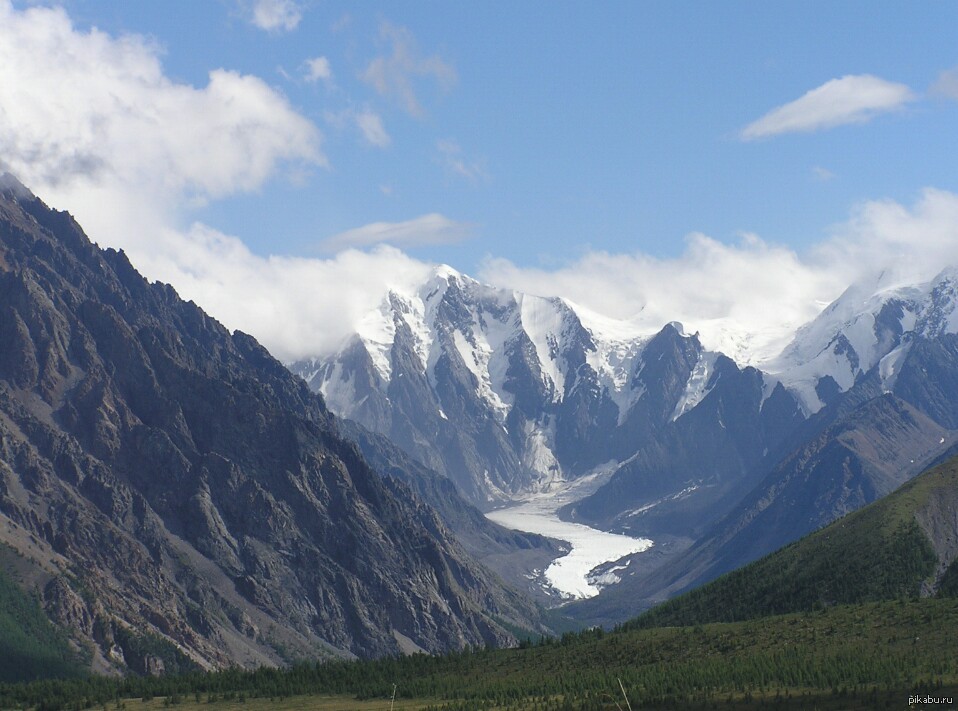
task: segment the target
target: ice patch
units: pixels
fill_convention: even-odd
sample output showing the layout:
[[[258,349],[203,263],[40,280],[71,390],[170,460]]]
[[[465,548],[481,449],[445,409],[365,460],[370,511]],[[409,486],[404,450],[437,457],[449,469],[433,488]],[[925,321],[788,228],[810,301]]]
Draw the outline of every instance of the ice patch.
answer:
[[[590,573],[588,579],[590,583],[600,588],[615,584],[621,581],[621,577],[615,573],[627,569],[631,560],[629,560],[623,565],[611,567],[601,573]]]
[[[562,301],[516,293],[516,298],[520,308],[520,318],[522,327],[535,348],[544,383],[548,388],[551,384],[553,391],[553,401],[560,401],[564,395],[565,375],[559,362],[558,349],[559,340],[563,332],[566,315],[562,309]]]
[[[674,421],[680,417],[686,412],[694,408],[710,391],[707,387],[712,370],[719,354],[711,352],[704,352],[699,355],[698,360],[691,373],[684,392],[676,404],[671,420]]]
[[[589,577],[592,571],[603,563],[614,562],[625,556],[647,550],[653,546],[652,540],[605,532],[577,523],[561,521],[557,515],[558,509],[568,503],[579,499],[595,490],[614,470],[615,463],[611,462],[588,475],[567,483],[550,492],[531,495],[523,502],[487,513],[487,518],[514,530],[536,533],[569,542],[571,551],[557,559],[545,570],[544,577],[550,585],[568,599],[593,597],[598,594],[603,583]]]
[[[911,340],[900,345],[891,351],[880,360],[879,365],[879,371],[883,392],[891,392],[895,385],[902,364],[911,348]]]
[[[672,494],[661,498],[648,504],[644,505],[625,514],[624,518],[632,518],[641,515],[655,507],[665,502],[677,500],[688,497],[690,494],[699,489],[699,485],[692,485]]]
[[[372,361],[373,365],[385,385],[391,378],[391,367],[390,352],[395,336],[395,325],[390,302],[388,295],[379,308],[371,312],[361,319],[356,329],[356,333],[362,341]]]
[[[350,417],[359,403],[357,403],[354,382],[354,376],[351,372],[348,376],[344,377],[342,365],[338,360],[333,366],[328,378],[322,382],[319,389],[329,409],[341,417]]]
[[[534,422],[528,421],[523,425],[524,447],[522,455],[522,461],[525,466],[540,474],[547,483],[561,478],[561,469],[552,449],[555,439],[555,424],[551,417],[546,419],[545,426],[538,425]]]

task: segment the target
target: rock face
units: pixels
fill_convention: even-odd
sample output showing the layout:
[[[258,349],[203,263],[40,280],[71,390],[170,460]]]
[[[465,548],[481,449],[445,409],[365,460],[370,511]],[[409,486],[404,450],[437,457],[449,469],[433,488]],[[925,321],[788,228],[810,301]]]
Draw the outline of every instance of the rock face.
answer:
[[[593,623],[619,620],[626,609],[641,609],[735,569],[888,494],[927,467],[958,450],[955,413],[958,391],[956,287],[952,270],[946,270],[928,284],[881,291],[871,298],[854,288],[800,331],[777,365],[779,373],[763,376],[766,382],[777,382],[765,410],[780,389],[788,389],[803,407],[776,445],[769,441],[766,453],[749,463],[749,486],[693,522],[682,520],[683,510],[669,510],[670,501],[622,515],[616,502],[633,500],[669,474],[671,462],[687,462],[687,473],[720,468],[722,460],[691,460],[680,440],[667,440],[662,447],[669,453],[656,459],[643,454],[624,464],[606,486],[571,510],[582,518],[643,530],[671,530],[655,514],[677,523],[677,532],[687,535],[681,546],[635,562],[619,587],[601,599],[572,606],[569,612]],[[760,442],[767,430],[753,426],[752,437]],[[719,389],[714,389],[696,409],[701,410]]]
[[[545,490],[555,481],[573,479],[610,462],[625,462],[645,447],[655,448],[669,432],[685,432],[686,439],[716,439],[716,447],[730,446],[738,463],[755,458],[751,450],[777,440],[795,419],[804,419],[796,399],[782,388],[767,404],[761,376],[752,368],[743,376],[728,358],[704,349],[697,336],[685,334],[680,324],[668,324],[656,334],[640,334],[632,327],[590,315],[586,319],[568,302],[485,286],[447,267],[437,267],[430,279],[410,293],[389,293],[380,307],[365,318],[353,340],[336,355],[292,365],[338,414],[384,436],[430,468],[451,478],[467,500],[484,509],[530,491]],[[712,414],[688,417],[723,378],[722,414],[741,431],[762,420],[763,438],[705,434],[703,429],[719,430],[726,424]],[[735,397],[731,381],[744,378],[751,398]],[[681,482],[660,480],[663,487]],[[738,477],[742,466],[730,466]],[[636,497],[618,502],[630,506]]]
[[[231,333],[164,284],[147,284],[122,253],[95,248],[68,214],[51,210],[8,176],[0,185],[0,523],[0,540],[42,561],[49,579],[44,596],[51,614],[104,666],[153,673],[176,666],[254,665],[329,654],[371,656],[419,648],[432,652],[475,644],[509,644],[514,638],[498,621],[531,627],[535,612],[469,559],[434,512],[397,479],[378,476],[352,443],[340,436],[336,422],[319,398],[246,334]]]
[[[389,294],[361,323],[353,340],[336,355],[293,365],[337,412],[392,440],[411,457],[450,477],[468,500],[482,509],[534,492],[548,492],[552,483],[600,471],[612,473],[591,495],[560,510],[562,517],[604,529],[649,537],[657,543],[595,600],[566,607],[566,611],[589,608],[588,622],[616,622],[650,602],[739,566],[890,492],[953,446],[958,432],[958,270],[949,267],[925,284],[901,284],[886,272],[853,286],[798,332],[780,355],[755,367],[739,365],[673,323],[654,333],[640,333],[630,324],[606,320],[561,299],[548,299],[483,285],[445,266],[419,287]]]

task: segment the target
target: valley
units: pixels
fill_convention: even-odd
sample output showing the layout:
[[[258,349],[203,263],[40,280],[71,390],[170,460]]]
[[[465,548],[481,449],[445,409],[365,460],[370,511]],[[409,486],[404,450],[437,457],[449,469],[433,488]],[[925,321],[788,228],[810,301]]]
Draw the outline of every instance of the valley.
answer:
[[[296,0],[140,3],[111,0],[0,0],[0,711],[219,710],[538,711],[953,708],[958,694],[958,350],[958,70],[954,40],[958,3],[741,3],[408,3]]]
[[[544,298],[482,283],[447,266],[437,266],[423,281],[395,288],[363,318],[355,333],[333,354],[290,364],[338,415],[384,437],[434,475],[449,479],[465,500],[498,524],[564,541],[549,564],[520,569],[515,559],[481,558],[497,572],[524,590],[528,579],[548,593],[582,624],[616,625],[648,607],[745,564],[887,494],[953,450],[958,437],[958,409],[950,396],[958,368],[957,273],[947,267],[926,283],[903,285],[884,274],[855,284],[792,337],[776,356],[760,343],[754,353],[735,348],[735,361],[674,321],[656,331],[632,322],[602,318],[568,300]]]
[[[622,567],[606,565],[631,554],[643,552],[654,545],[653,540],[612,533],[561,519],[558,512],[562,506],[574,503],[601,485],[612,471],[606,468],[571,482],[553,482],[547,490],[528,494],[517,502],[486,513],[487,518],[508,528],[539,534],[560,541],[568,546],[568,552],[557,558],[544,570],[531,570],[531,575],[547,589],[555,592],[563,599],[581,599],[598,595],[601,588],[619,581],[616,572],[628,566],[628,561]],[[602,571],[593,575],[593,570],[602,566]]]

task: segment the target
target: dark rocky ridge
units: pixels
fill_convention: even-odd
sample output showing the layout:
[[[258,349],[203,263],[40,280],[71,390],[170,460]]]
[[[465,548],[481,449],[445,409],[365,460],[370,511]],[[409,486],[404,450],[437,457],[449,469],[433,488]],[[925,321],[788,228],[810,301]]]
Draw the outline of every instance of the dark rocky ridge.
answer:
[[[357,443],[365,458],[383,475],[394,477],[407,484],[421,499],[434,508],[459,542],[472,557],[504,578],[511,586],[547,604],[554,604],[558,600],[528,575],[530,570],[546,568],[553,560],[565,553],[561,542],[539,535],[508,529],[487,519],[480,510],[463,499],[452,481],[415,460],[384,436],[371,432],[359,424],[350,420],[341,420],[339,424],[344,434]]]
[[[375,474],[354,445],[344,439],[322,401],[247,334],[230,333],[193,303],[182,302],[170,286],[144,281],[122,253],[95,248],[69,214],[53,211],[7,176],[0,188],[0,524],[0,538],[35,561],[49,613],[91,650],[97,667],[157,671],[164,659],[132,659],[119,641],[147,633],[157,649],[175,648],[201,666],[254,665],[323,654],[372,656],[420,648],[432,652],[474,644],[508,644],[515,640],[497,619],[521,626],[534,625],[535,611],[468,558],[436,515],[401,482]]]

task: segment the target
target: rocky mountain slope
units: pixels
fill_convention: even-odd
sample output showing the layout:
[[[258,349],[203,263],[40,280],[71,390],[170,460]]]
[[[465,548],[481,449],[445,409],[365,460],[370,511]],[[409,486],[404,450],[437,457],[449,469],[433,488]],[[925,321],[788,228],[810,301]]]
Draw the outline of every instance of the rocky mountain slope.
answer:
[[[771,615],[807,611],[833,605],[955,594],[948,584],[958,573],[958,457],[950,460],[918,476],[889,495],[772,554],[668,602],[629,623],[629,628],[687,625],[755,619]]]
[[[291,365],[314,389],[322,392],[332,410],[386,436],[419,461],[451,478],[470,502],[485,508],[570,480],[611,461],[623,462],[645,447],[657,447],[663,436],[685,437],[700,442],[703,458],[721,457],[703,443],[709,440],[717,450],[733,452],[728,477],[741,477],[745,463],[776,443],[795,419],[803,418],[798,401],[783,388],[767,390],[754,368],[741,375],[736,365],[719,353],[706,351],[696,335],[687,335],[679,324],[667,324],[658,333],[641,334],[628,324],[610,321],[562,300],[491,288],[444,266],[412,293],[389,292],[379,309],[366,316],[353,338],[338,354]],[[750,432],[754,424],[768,434],[759,439],[717,432],[722,426],[713,416],[688,417],[724,376],[722,409],[733,429]],[[743,377],[756,397],[738,398],[730,381]],[[657,480],[664,487],[685,482]]]
[[[148,284],[121,253],[94,247],[69,215],[50,209],[7,175],[0,186],[0,540],[23,556],[19,579],[40,589],[47,614],[71,635],[95,669],[155,672],[171,667],[274,664],[305,656],[390,654],[419,648],[431,652],[474,644],[508,644],[514,639],[504,626],[534,626],[535,611],[465,555],[434,511],[397,479],[378,475],[339,430],[320,399],[245,333],[231,333],[164,284]]]
[[[391,439],[410,456],[449,476],[472,503],[487,509],[602,469],[612,474],[588,496],[561,509],[562,518],[657,541],[661,544],[631,558],[637,562],[622,580],[584,607],[608,605],[607,612],[587,620],[605,622],[635,613],[628,599],[646,604],[748,562],[890,492],[953,445],[958,418],[958,273],[948,268],[925,284],[897,284],[887,272],[855,285],[798,332],[779,356],[746,367],[707,347],[675,323],[655,333],[600,317],[563,299],[547,299],[483,285],[447,267],[438,267],[429,280],[415,289],[392,293],[361,322],[353,339],[337,354],[293,365],[336,411]],[[666,560],[672,572],[667,578],[649,573]]]

